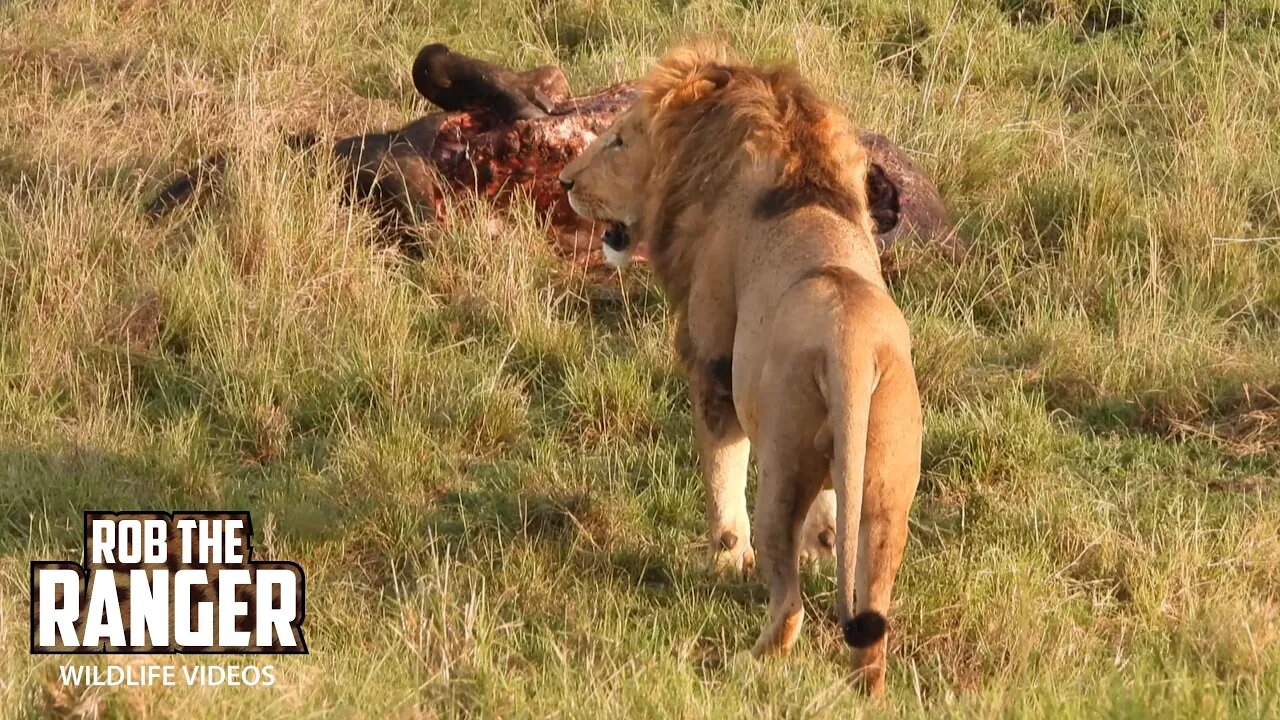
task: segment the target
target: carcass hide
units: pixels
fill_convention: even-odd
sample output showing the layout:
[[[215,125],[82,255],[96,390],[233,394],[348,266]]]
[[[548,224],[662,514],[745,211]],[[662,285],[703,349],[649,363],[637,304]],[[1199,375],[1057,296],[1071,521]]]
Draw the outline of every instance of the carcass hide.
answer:
[[[574,214],[558,181],[560,170],[637,99],[636,83],[622,83],[588,95],[571,96],[565,75],[552,65],[516,74],[436,45],[424,46],[413,68],[414,85],[422,95],[444,105],[444,111],[428,115],[397,129],[342,138],[332,145],[333,158],[347,175],[354,199],[376,208],[390,233],[402,238],[420,238],[424,225],[449,221],[450,195],[476,195],[505,208],[515,197],[527,197],[538,215],[554,229],[558,245],[567,254],[593,261],[599,260],[600,230]],[[898,203],[898,224],[876,238],[882,253],[903,237],[934,244],[954,257],[964,250],[964,243],[954,229],[936,187],[903,150],[883,135],[861,130],[860,138],[869,151],[875,182],[889,183]],[[172,178],[145,207],[148,214],[159,217],[217,179],[225,163],[225,155],[214,155]],[[295,136],[292,145],[314,144],[309,136]]]

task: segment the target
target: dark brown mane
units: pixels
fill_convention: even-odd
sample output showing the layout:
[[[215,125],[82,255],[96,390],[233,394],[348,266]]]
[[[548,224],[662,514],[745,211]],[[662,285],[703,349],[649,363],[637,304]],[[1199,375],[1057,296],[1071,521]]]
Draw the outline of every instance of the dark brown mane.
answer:
[[[821,205],[856,223],[869,223],[866,193],[866,152],[844,118],[823,101],[798,71],[790,67],[759,69],[729,61],[723,50],[694,47],[673,50],[647,75],[642,84],[642,106],[650,123],[655,163],[650,196],[641,228],[672,302],[679,307],[687,296],[690,245],[684,240],[702,235],[701,225],[713,204],[747,167],[776,169],[776,180],[761,188],[754,205],[754,219],[769,220],[809,205]]]

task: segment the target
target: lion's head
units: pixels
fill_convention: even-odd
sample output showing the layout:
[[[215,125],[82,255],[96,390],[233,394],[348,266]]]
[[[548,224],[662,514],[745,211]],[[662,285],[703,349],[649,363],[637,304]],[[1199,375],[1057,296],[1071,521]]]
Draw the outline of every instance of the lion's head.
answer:
[[[607,259],[616,266],[625,265],[634,249],[629,229],[639,221],[643,208],[646,187],[652,167],[648,130],[641,107],[636,105],[618,117],[608,130],[597,138],[576,158],[566,165],[560,176],[561,185],[565,188],[571,205],[576,212],[586,218],[606,224],[603,245]]]
[[[669,53],[641,82],[642,97],[635,105],[618,117],[606,132],[598,137],[561,172],[560,179],[573,209],[585,218],[607,224],[602,243],[606,257],[614,265],[621,266],[627,263],[637,244],[637,226],[653,201],[650,185],[654,168],[654,153],[655,87],[663,83],[659,76],[664,71],[675,72],[675,64],[688,64],[687,70],[704,63],[727,62],[729,54],[723,47],[708,45],[698,45]]]
[[[872,168],[852,126],[823,100],[793,67],[762,69],[735,62],[723,46],[697,44],[668,52],[642,80],[640,100],[564,169],[560,177],[574,210],[585,217],[608,224],[604,239],[606,254],[615,265],[626,261],[639,238],[645,238],[659,266],[678,236],[696,236],[694,217],[721,199],[730,183],[740,183],[747,174],[759,186],[753,212],[755,220],[768,220],[805,205],[823,205],[872,233],[885,232],[897,221],[897,193],[877,168]],[[882,212],[883,192],[891,193],[892,213]]]

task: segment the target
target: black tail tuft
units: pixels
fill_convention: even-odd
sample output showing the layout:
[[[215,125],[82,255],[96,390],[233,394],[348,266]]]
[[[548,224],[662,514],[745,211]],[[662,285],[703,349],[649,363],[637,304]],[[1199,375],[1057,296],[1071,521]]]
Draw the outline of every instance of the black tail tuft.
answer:
[[[866,648],[883,638],[887,629],[887,620],[881,613],[872,610],[859,613],[853,618],[845,622],[843,626],[844,641],[853,648]]]

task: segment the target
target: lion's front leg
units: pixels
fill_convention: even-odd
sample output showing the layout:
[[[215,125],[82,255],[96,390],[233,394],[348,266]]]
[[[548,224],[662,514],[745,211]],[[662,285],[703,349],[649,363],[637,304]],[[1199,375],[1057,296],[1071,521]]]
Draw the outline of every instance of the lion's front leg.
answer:
[[[745,495],[750,444],[738,421],[731,397],[717,381],[714,365],[705,376],[690,378],[695,430],[705,491],[706,512],[712,571],[718,574],[744,574],[754,567],[755,555],[751,545],[750,526]]]

